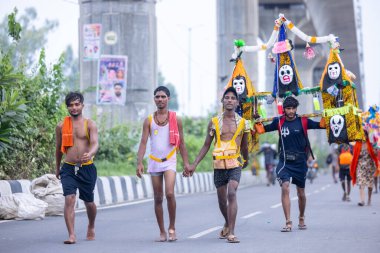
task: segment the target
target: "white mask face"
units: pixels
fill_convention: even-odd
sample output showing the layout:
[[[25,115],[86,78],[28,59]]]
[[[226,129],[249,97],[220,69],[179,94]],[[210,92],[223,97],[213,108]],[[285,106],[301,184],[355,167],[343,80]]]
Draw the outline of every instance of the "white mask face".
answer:
[[[293,70],[290,65],[283,65],[279,70],[279,77],[282,84],[286,85],[290,84],[293,80]]]
[[[339,63],[335,62],[337,63],[330,64],[328,67],[328,74],[330,78],[330,79],[335,80],[339,77],[341,72],[341,68],[339,64]]]
[[[344,126],[344,118],[340,115],[334,115],[330,120],[330,128],[335,138],[339,137],[340,134]]]
[[[245,89],[245,83],[244,79],[234,79],[232,84],[236,91],[238,95],[240,95],[244,93]]]

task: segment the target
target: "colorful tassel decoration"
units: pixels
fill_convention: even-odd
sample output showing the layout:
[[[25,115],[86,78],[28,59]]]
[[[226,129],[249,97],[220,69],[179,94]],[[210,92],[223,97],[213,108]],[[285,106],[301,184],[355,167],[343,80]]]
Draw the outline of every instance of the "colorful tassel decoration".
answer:
[[[320,111],[321,107],[320,109],[320,104],[318,96],[314,96],[313,98],[313,102],[315,111]]]
[[[261,118],[265,118],[267,117],[267,113],[265,108],[263,104],[261,103],[259,103],[258,112]]]
[[[275,59],[271,53],[268,54],[268,60],[269,58],[270,62],[275,63]]]
[[[282,101],[278,101],[277,103],[277,107],[278,113],[279,115],[283,115],[283,108]]]
[[[313,59],[315,56],[316,55],[314,50],[309,44],[308,42],[306,45],[306,47],[304,53],[303,52],[304,58],[306,58],[308,60]]]

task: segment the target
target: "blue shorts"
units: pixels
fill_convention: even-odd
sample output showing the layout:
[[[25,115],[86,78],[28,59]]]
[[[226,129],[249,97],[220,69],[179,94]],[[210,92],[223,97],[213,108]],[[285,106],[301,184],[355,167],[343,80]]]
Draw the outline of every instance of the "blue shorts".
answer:
[[[74,194],[74,196],[79,188],[79,198],[86,202],[94,202],[94,190],[97,179],[97,173],[96,168],[94,164],[86,165],[82,165],[75,175],[75,166],[70,164],[64,163],[60,171],[60,176],[63,189],[63,195],[65,196]]]
[[[290,178],[291,179],[291,183],[296,185],[297,187],[301,188],[305,188],[305,186],[307,170],[306,160],[301,159],[297,160],[299,161],[293,162],[286,161],[284,167],[284,161],[280,160],[276,170],[277,175],[277,179],[280,185],[281,186],[283,182],[290,182]]]

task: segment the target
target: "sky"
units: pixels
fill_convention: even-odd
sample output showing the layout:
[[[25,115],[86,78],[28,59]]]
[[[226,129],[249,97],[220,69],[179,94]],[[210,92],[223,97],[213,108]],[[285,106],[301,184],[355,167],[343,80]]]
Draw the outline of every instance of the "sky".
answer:
[[[214,112],[216,97],[217,56],[216,31],[216,0],[157,0],[156,8],[158,43],[158,68],[163,74],[166,80],[175,86],[179,95],[180,112],[195,116],[206,115],[208,111]],[[55,61],[70,43],[77,55],[78,47],[78,29],[79,9],[78,0],[0,0],[0,18],[10,13],[16,5],[21,14],[25,8],[32,6],[36,8],[38,15],[38,21],[42,24],[45,19],[59,20],[59,27],[49,35],[46,49],[47,61]],[[380,34],[373,29],[373,20],[377,20],[376,10],[380,10],[380,0],[360,0],[362,7],[363,37],[364,52],[365,90],[366,94],[365,109],[371,104],[380,103],[380,76],[377,69],[380,52],[377,48],[380,44]],[[260,77],[261,71],[259,69],[259,86],[265,80]],[[189,102],[186,95],[190,93],[190,106],[186,106]],[[192,89],[188,92],[189,82]],[[189,47],[191,56],[189,61]]]

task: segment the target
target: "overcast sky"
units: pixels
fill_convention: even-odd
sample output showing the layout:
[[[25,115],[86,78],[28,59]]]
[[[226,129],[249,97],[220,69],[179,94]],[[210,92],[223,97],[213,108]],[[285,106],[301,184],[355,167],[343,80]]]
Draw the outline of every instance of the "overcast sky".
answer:
[[[215,98],[216,80],[216,59],[216,0],[158,0],[156,7],[158,42],[158,67],[169,82],[173,83],[179,93],[181,111],[188,113],[184,108],[185,98],[187,94],[189,61],[188,55],[189,41],[189,28],[192,27],[191,38],[191,92],[191,115],[204,115],[208,110],[212,110]],[[51,61],[56,60],[68,44],[72,45],[76,54],[78,49],[78,29],[79,7],[76,0],[1,0],[0,15],[2,17],[11,12],[15,5],[22,14],[25,7],[34,6],[37,10],[40,24],[46,19],[54,19],[59,21],[59,28],[49,35],[49,40],[46,46],[47,59]],[[380,55],[378,48],[380,44],[380,28],[373,29],[378,26],[377,17],[380,7],[380,0],[361,0],[363,17],[363,29],[365,84],[366,97],[365,110],[371,104],[380,103],[380,77],[378,68]]]

